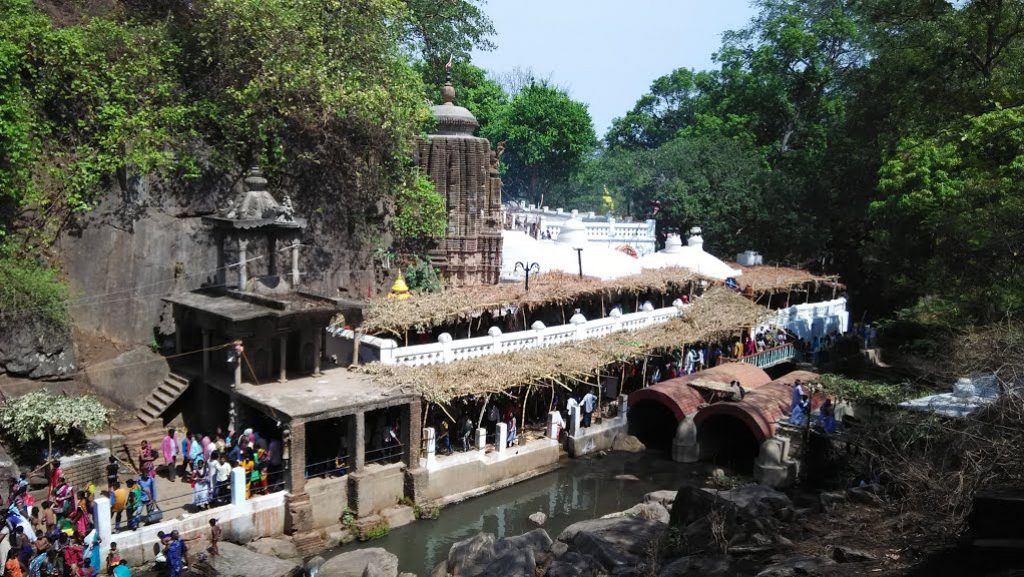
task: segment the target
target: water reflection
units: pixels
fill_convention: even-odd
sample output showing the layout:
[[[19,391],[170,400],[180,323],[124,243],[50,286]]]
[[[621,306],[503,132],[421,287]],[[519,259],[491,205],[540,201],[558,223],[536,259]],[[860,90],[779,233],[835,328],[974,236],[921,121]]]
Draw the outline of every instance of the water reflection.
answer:
[[[536,527],[527,517],[538,511],[547,514],[548,520],[544,527],[553,539],[571,523],[626,509],[641,501],[645,493],[663,489],[675,489],[685,482],[699,482],[707,477],[708,466],[676,464],[658,455],[615,454],[601,458],[570,460],[559,470],[444,509],[439,519],[432,521],[420,521],[391,531],[386,537],[363,544],[346,546],[325,556],[358,548],[382,547],[399,556],[400,570],[426,576],[437,563],[447,558],[448,551],[453,544],[483,531],[494,534],[498,538],[522,534]],[[633,475],[637,480],[615,478],[621,475]]]

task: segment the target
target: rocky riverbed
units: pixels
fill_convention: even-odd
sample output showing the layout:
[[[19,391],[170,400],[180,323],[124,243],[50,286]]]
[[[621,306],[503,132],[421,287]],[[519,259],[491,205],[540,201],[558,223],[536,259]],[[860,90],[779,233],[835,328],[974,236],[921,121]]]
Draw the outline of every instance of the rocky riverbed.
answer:
[[[667,577],[759,577],[885,575],[903,574],[912,558],[891,545],[895,530],[872,487],[835,492],[791,496],[754,483],[723,490],[685,485],[678,490],[652,491],[633,507],[598,518],[576,522],[553,537],[545,530],[543,514],[530,517],[538,527],[517,536],[497,538],[492,533],[480,532],[451,546],[446,559],[435,565],[428,577],[579,577],[609,575]],[[318,557],[305,562],[307,577],[412,577],[412,573],[400,573],[397,556],[379,547],[344,552],[326,561]],[[250,556],[263,557],[257,550],[276,556],[295,556],[295,552],[281,541],[249,544]],[[290,566],[280,575],[291,577],[294,566]]]

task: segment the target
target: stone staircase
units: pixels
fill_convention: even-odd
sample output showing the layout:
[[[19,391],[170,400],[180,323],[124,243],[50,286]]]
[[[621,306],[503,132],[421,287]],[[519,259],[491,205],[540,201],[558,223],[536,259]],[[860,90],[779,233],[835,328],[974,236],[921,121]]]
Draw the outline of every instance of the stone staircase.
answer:
[[[161,416],[167,408],[185,392],[189,385],[189,380],[185,377],[172,373],[168,374],[163,383],[152,392],[143,407],[139,409],[136,415],[139,421],[144,425],[159,421]]]

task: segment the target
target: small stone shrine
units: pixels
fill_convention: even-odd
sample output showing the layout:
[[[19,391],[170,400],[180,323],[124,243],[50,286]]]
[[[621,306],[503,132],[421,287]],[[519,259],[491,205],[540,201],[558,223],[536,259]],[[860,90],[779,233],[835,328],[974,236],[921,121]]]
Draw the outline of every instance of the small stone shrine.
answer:
[[[219,382],[215,375],[226,373],[229,378],[230,421],[234,426],[237,416],[237,389],[245,376],[258,382],[276,381],[283,382],[296,375],[320,375],[324,329],[341,309],[337,300],[298,290],[303,278],[299,269],[301,241],[307,221],[294,216],[289,199],[279,204],[266,189],[267,182],[257,168],[252,168],[244,180],[244,190],[216,215],[205,217],[204,221],[211,226],[217,248],[218,270],[212,285],[193,291],[175,294],[164,299],[173,306],[177,353],[198,350],[202,353],[177,360],[178,365],[200,361],[199,376],[206,383]],[[288,257],[290,268],[287,274],[282,274],[281,255]],[[237,353],[224,348],[231,343],[238,343]]]
[[[442,104],[430,107],[436,121],[436,131],[419,142],[415,156],[420,167],[432,180],[436,189],[446,200],[448,227],[446,235],[432,255],[433,262],[438,265],[448,286],[454,287],[496,284],[499,279],[502,244],[501,229],[501,182],[498,172],[498,151],[492,150],[488,140],[473,135],[480,124],[468,109],[454,104],[455,92],[449,76],[442,90]]]

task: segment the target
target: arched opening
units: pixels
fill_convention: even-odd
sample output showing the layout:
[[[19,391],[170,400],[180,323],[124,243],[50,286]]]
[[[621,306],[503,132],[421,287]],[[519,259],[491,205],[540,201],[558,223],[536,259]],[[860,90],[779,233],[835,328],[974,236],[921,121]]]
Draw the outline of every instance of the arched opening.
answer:
[[[759,442],[746,423],[739,419],[729,415],[718,414],[709,417],[700,422],[697,433],[701,459],[743,473],[752,472],[753,462],[759,451]]]
[[[671,449],[678,421],[674,412],[663,404],[652,400],[641,400],[629,408],[628,419],[629,433],[637,437],[646,447],[667,451]]]

